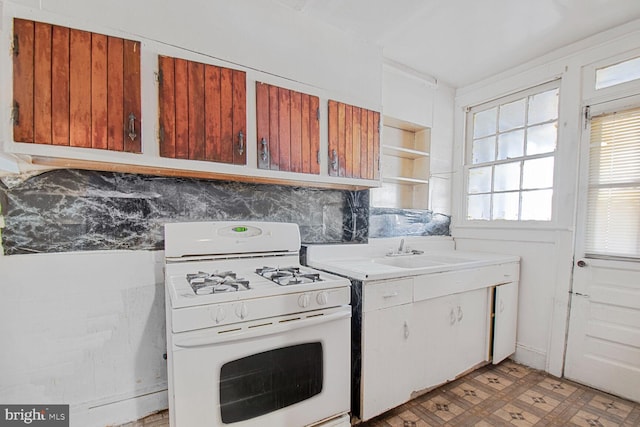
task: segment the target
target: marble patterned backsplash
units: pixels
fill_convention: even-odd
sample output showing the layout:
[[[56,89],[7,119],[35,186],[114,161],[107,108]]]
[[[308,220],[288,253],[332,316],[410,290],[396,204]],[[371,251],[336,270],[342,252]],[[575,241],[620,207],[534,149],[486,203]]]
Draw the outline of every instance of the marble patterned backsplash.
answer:
[[[232,182],[65,169],[51,171],[29,177],[13,176],[0,178],[0,203],[5,222],[2,232],[4,255],[97,250],[160,250],[164,248],[163,225],[168,222],[231,220],[293,222],[299,224],[302,242],[308,244],[341,243],[366,243],[369,237],[392,237],[406,235],[449,235],[450,217],[422,210],[369,208],[369,190],[353,191]]]
[[[407,209],[383,208],[371,207],[369,221],[369,237],[421,236],[440,235],[450,235],[450,227],[451,217],[447,215],[435,213],[429,210]]]
[[[359,191],[333,190],[183,178],[163,177],[105,172],[74,170],[55,170],[25,179],[3,177],[0,187],[0,198],[6,227],[1,231],[5,255],[17,254],[120,249],[153,250],[163,249],[163,224],[168,222],[233,220],[291,222],[298,223],[303,243],[367,243],[369,194],[367,190]]]

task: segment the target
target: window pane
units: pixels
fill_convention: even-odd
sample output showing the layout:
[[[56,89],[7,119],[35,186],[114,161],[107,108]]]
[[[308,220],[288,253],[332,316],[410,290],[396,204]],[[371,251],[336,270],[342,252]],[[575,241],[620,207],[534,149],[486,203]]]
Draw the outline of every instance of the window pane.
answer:
[[[556,149],[557,133],[557,122],[530,127],[527,133],[527,144],[526,155],[532,155],[552,152]]]
[[[529,97],[529,100],[528,124],[534,124],[544,122],[558,118],[558,88]]]
[[[522,207],[521,220],[533,220],[548,221],[551,219],[552,207],[552,200],[553,190],[549,189],[550,190],[545,190],[527,191],[522,193]]]
[[[468,196],[467,217],[469,219],[490,220],[490,213],[491,195],[487,194],[482,195],[472,195]]]
[[[586,253],[640,258],[640,223],[639,219],[640,205],[640,186],[627,188],[599,188],[589,190],[587,214],[587,230]]]
[[[474,114],[474,126],[473,137],[476,138],[492,135],[496,133],[497,111],[497,107],[480,112]]]
[[[469,171],[469,186],[468,190],[469,194],[491,192],[491,171],[492,169],[490,165],[489,167],[483,167],[471,169]]]
[[[526,98],[500,106],[499,129],[501,132],[524,126],[525,124],[525,114]]]
[[[586,242],[585,251],[589,254],[593,254],[640,259],[640,107],[627,110],[611,112],[595,117],[591,121],[588,200],[587,207]]]
[[[640,79],[640,57],[617,64],[596,70],[596,82],[595,86],[596,90],[639,79]]]
[[[520,162],[495,165],[494,187],[493,191],[501,191],[518,190],[520,187]]]
[[[553,186],[554,160],[553,156],[537,159],[524,161],[523,170],[523,180],[522,189],[548,188]]]
[[[492,219],[513,220],[518,220],[519,202],[519,192],[511,192],[509,193],[498,193],[493,195],[493,214]]]
[[[473,157],[472,161],[474,164],[487,162],[495,160],[495,135],[490,137],[476,140],[473,141],[473,148],[472,153]]]
[[[498,144],[498,160],[502,160],[506,159],[515,158],[522,156],[524,151],[524,130],[516,130],[518,131],[513,131],[499,135]]]

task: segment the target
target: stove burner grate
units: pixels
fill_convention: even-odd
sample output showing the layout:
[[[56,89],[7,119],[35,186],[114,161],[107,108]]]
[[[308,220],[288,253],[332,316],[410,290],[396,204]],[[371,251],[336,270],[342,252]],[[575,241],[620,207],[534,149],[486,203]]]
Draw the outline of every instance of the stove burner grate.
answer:
[[[249,281],[242,278],[237,278],[236,273],[230,271],[209,273],[201,271],[197,273],[191,273],[186,275],[187,280],[195,293],[198,295],[203,295],[228,292],[233,292],[247,290],[251,289]]]
[[[282,268],[278,267],[268,267],[267,266],[256,269],[256,273],[280,285],[285,286],[299,284],[312,283],[322,281],[319,273],[314,273],[304,272],[298,267],[286,267]]]

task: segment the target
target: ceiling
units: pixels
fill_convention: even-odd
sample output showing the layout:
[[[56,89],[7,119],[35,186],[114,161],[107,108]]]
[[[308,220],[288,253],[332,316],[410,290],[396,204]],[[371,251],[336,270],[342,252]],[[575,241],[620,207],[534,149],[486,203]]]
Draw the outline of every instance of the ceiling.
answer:
[[[600,32],[640,18],[640,0],[276,0],[300,13],[338,28],[357,37],[382,47],[385,58],[458,87],[473,83]]]

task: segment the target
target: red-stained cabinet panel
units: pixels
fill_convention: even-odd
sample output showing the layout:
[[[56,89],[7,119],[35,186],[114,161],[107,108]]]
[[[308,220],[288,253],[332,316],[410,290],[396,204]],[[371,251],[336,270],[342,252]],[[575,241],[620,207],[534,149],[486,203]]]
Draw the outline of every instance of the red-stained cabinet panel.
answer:
[[[314,96],[256,81],[256,110],[258,168],[277,170],[319,175],[319,98]]]
[[[380,176],[379,168],[380,146],[379,136],[380,132],[380,113],[329,99],[328,104],[328,154],[329,158],[328,173],[333,176],[374,180],[378,180]]]
[[[245,165],[246,161],[246,74],[241,71],[165,56],[159,56],[159,93],[160,153],[162,157],[209,161]]]
[[[139,42],[38,22],[14,18],[13,60],[13,125],[14,141],[132,152],[141,153],[140,46]]]

